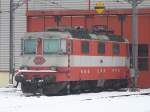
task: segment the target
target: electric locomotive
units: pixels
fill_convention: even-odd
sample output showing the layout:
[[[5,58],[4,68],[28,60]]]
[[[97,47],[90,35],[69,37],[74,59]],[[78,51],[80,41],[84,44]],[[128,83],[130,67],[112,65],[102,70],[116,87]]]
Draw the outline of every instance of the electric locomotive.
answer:
[[[130,76],[129,69],[130,71],[129,64],[129,60],[128,49],[129,43],[125,38],[119,37],[115,35],[111,32],[104,32],[103,29],[97,28],[92,29],[94,30],[89,30],[82,28],[57,28],[49,29],[44,32],[34,32],[26,33],[22,40],[22,54],[21,52],[22,61],[20,69],[16,71],[15,79],[18,83],[20,82],[23,93],[32,93],[36,94],[38,93],[42,93],[46,95],[50,95],[66,93],[77,93],[83,91],[97,91],[103,89],[117,89],[124,88],[128,86],[128,79]]]

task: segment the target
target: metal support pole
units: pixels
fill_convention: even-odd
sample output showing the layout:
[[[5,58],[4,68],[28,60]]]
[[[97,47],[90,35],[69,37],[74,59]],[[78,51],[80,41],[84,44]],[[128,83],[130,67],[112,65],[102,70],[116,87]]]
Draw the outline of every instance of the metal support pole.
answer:
[[[87,28],[87,18],[89,17],[85,16],[84,17],[84,27]]]
[[[28,0],[25,0],[26,4],[26,14],[28,12],[28,8],[29,8],[28,4]]]
[[[132,84],[133,91],[135,91],[136,86],[136,82],[138,74],[138,33],[137,29],[138,31],[137,18],[137,0],[132,0],[132,54],[133,64],[131,70],[132,81],[133,79]]]
[[[118,16],[120,23],[120,34],[123,39],[124,36],[124,23],[126,16],[127,15],[118,15]]]
[[[91,0],[89,0],[89,10],[91,10]]]
[[[9,51],[10,49],[9,53],[10,51],[9,55],[10,53],[9,58],[9,83],[12,84],[13,84],[14,69],[14,44],[13,43],[14,39],[14,35],[13,32],[14,34],[13,27],[13,22],[14,16],[13,18],[14,14],[13,15],[14,11],[14,1],[12,0],[10,0],[10,32],[9,37],[10,35],[9,44],[9,49],[10,47]]]
[[[72,28],[73,23],[72,25],[72,18],[73,20],[72,15],[70,19],[71,23],[70,22]]]

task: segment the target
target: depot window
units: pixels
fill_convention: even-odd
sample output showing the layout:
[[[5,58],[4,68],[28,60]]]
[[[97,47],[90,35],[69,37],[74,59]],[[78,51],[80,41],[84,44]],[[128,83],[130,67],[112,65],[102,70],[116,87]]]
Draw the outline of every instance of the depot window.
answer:
[[[87,41],[82,41],[81,46],[82,53],[89,53],[89,42]]]
[[[149,67],[148,62],[148,58],[138,58],[138,69],[141,71],[148,70]]]
[[[149,67],[148,61],[149,63],[148,59],[149,61],[148,54],[148,45],[146,44],[139,44],[138,47],[138,67],[140,71],[147,71]]]
[[[113,54],[114,55],[119,55],[120,51],[120,47],[118,43],[114,43],[112,48]]]
[[[36,50],[36,40],[34,39],[28,39],[24,40],[24,53],[27,54],[35,54]]]
[[[149,63],[147,62],[149,62],[148,53],[149,49],[148,48],[148,44],[139,44],[138,47],[138,69],[141,71],[147,71],[149,67]],[[132,53],[132,46],[130,43],[130,50],[129,48],[130,52],[130,66],[131,68],[133,64]]]
[[[105,43],[103,42],[99,42],[98,45],[98,53],[101,54],[105,54]]]
[[[139,44],[138,47],[138,56],[141,57],[148,57],[148,45],[146,44]]]

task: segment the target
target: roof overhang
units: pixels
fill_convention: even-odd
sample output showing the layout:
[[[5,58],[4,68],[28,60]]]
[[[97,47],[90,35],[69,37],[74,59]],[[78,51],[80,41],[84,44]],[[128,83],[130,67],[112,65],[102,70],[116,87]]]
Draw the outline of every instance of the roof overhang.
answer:
[[[114,10],[107,10],[102,14],[97,14],[95,10],[53,10],[49,11],[35,10],[28,10],[26,14],[28,15],[26,16],[34,16],[32,17],[39,16],[82,16],[97,15],[105,15],[103,16],[108,15],[123,15],[121,14],[126,15],[130,15],[132,14],[132,10],[130,9],[120,9],[122,10],[116,9],[112,9]],[[147,9],[138,9],[138,15],[141,15],[146,14],[150,15],[150,8],[145,8]]]

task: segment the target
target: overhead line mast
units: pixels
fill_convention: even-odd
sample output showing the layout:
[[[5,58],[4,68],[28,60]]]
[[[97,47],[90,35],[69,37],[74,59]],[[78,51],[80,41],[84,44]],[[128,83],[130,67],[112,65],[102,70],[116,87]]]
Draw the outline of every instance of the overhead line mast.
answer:
[[[9,83],[12,84],[13,84],[14,68],[15,70],[14,65],[14,26],[13,28],[14,24],[13,22],[14,20],[14,0],[10,0],[10,27],[9,32],[10,30],[9,37]]]
[[[129,0],[127,1],[131,4],[132,8],[132,38],[131,42],[132,46],[132,55],[131,53],[132,57],[131,56],[132,60],[131,73],[131,78],[132,82],[131,83],[131,89],[132,87],[131,91],[136,91],[137,84],[135,83],[137,83],[138,71],[138,21],[137,12],[138,12],[137,8],[138,4],[142,2],[144,0]]]

